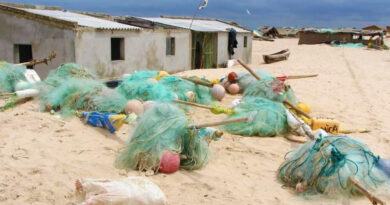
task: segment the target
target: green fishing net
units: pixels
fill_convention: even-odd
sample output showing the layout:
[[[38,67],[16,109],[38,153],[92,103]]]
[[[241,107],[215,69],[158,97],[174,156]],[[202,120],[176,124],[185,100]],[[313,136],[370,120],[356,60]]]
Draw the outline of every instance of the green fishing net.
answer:
[[[64,82],[65,82],[69,79],[73,78],[90,79],[98,79],[97,75],[95,73],[88,69],[84,67],[74,63],[65,63],[67,64],[63,64],[56,69],[57,70],[52,70],[47,77],[44,82],[48,85],[54,87],[59,86]]]
[[[188,135],[183,138],[182,156],[186,156],[181,161],[180,167],[184,169],[191,170],[199,169],[205,166],[209,162],[211,151],[209,147],[209,143],[213,140],[218,140],[221,138],[215,134],[216,129],[208,127],[197,130],[190,130]]]
[[[163,78],[158,82],[161,84],[167,87],[174,92],[175,92],[179,99],[179,100],[188,101],[192,101],[192,99],[188,99],[188,98],[186,95],[186,93],[191,91],[195,93],[195,84],[191,82],[187,81],[175,76],[168,76]]]
[[[298,103],[293,92],[291,88],[287,89],[283,81],[276,79],[263,79],[255,82],[248,88],[246,89],[244,93],[244,97],[250,96],[251,97],[260,97],[268,99],[273,101],[282,102],[287,99],[289,101],[294,104]]]
[[[129,142],[119,155],[115,163],[117,168],[122,169],[152,170],[157,171],[160,165],[162,156],[165,151],[169,151],[179,153],[181,157],[181,167],[190,170],[202,168],[209,160],[210,155],[209,144],[210,140],[216,139],[214,132],[210,132],[210,128],[198,130],[191,130],[186,128],[188,121],[187,117],[183,111],[171,104],[165,103],[159,103],[146,111],[137,124]]]
[[[130,100],[131,99],[136,99],[142,101],[149,101],[170,102],[177,98],[176,94],[171,90],[163,85],[156,82],[142,81],[135,81],[128,78],[125,78],[120,85],[116,88],[117,92],[118,92],[123,95],[126,99]]]
[[[26,67],[24,66],[19,66],[2,61],[0,61],[0,92],[5,92],[9,93],[15,91],[16,84],[21,81],[25,81],[24,72],[26,71]]]
[[[350,182],[349,178],[352,177],[359,182],[362,186],[368,190],[373,191],[380,185],[389,181],[382,171],[378,169],[376,165],[379,158],[372,153],[366,145],[356,140],[343,136],[328,136],[317,138],[316,140],[308,142],[288,154],[285,161],[280,167],[278,173],[278,177],[286,186],[295,188],[298,183],[302,184],[304,188],[304,193],[318,193],[332,195],[350,195],[361,194],[355,186]]]
[[[249,72],[240,72],[236,74],[238,76],[236,80],[239,85],[240,89],[240,91],[244,91],[257,81],[257,79],[252,76]],[[261,71],[255,71],[255,72],[261,79],[268,80],[273,80],[275,77],[265,72]]]
[[[278,135],[287,133],[289,131],[289,127],[287,121],[287,117],[285,109],[282,104],[275,102],[269,100],[264,98],[258,97],[245,97],[240,105],[235,108],[235,113],[229,116],[227,120],[240,118],[245,117],[250,117],[251,119],[247,122],[242,122],[230,124],[222,126],[223,130],[233,134],[239,135],[250,136],[272,137]]]
[[[56,87],[52,87],[50,86],[45,89],[41,98],[42,106],[44,110],[48,106],[55,110],[61,110],[62,114],[69,115],[78,110],[81,111],[94,111],[114,113],[122,113],[124,110],[126,99],[114,90],[108,88],[101,82],[91,79],[72,78],[68,78],[68,80],[63,82]]]
[[[180,153],[182,148],[182,137],[188,134],[186,129],[187,117],[183,111],[170,104],[159,103],[147,110],[137,124],[130,140],[128,144],[120,154],[115,163],[117,168],[122,169],[137,169],[142,171],[145,170],[157,170],[159,167],[162,154],[166,151],[170,151]]]
[[[168,76],[163,78],[158,82],[161,84],[167,87],[171,90],[175,92],[179,99],[185,101],[193,101],[200,104],[206,104],[208,105],[213,103],[214,101],[210,93],[210,89],[206,86],[198,85],[186,80],[181,79],[180,77],[172,76]],[[188,97],[186,94],[191,91],[194,95],[194,99],[188,99]]]

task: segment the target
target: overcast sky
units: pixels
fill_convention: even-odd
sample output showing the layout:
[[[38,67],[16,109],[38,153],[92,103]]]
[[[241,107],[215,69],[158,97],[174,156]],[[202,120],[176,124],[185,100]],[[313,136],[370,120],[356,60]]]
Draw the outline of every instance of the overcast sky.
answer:
[[[237,22],[252,29],[262,25],[288,26],[299,27],[362,27],[367,25],[376,24],[380,26],[390,25],[390,0],[209,0],[209,5],[205,9],[200,11],[198,16],[203,17],[207,17],[218,18]],[[9,0],[9,2],[15,3],[32,4],[54,6],[61,6],[63,9],[85,11],[102,12],[114,15],[124,15],[148,17],[162,15],[193,16],[201,0],[103,0]]]

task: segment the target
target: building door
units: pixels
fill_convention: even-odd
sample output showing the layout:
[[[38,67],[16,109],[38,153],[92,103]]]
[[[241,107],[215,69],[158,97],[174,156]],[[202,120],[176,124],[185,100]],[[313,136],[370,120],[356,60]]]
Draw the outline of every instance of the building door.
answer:
[[[33,59],[32,50],[32,46],[28,44],[17,44],[14,46],[15,52],[15,62],[18,63],[22,63],[30,61]],[[27,67],[30,68],[34,68],[31,66]]]
[[[207,68],[216,68],[217,66],[217,33],[194,32],[193,32],[192,33],[192,69]]]

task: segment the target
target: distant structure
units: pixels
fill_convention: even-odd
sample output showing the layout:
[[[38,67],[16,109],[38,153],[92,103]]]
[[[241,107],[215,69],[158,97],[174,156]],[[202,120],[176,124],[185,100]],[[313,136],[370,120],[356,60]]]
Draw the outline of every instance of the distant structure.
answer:
[[[387,30],[385,29],[375,25],[370,25],[372,26],[368,26],[361,29],[364,31],[380,31],[384,32],[385,36],[387,32]]]
[[[275,27],[271,27],[266,26],[262,27],[258,27],[258,30],[262,32],[262,34],[264,37],[275,38],[279,36],[279,32],[278,31]]]
[[[252,31],[241,26],[233,22],[226,22],[218,19],[202,18],[196,18],[192,23],[191,29],[189,28],[192,20],[190,17],[183,17],[161,16],[153,18],[135,17],[120,17],[116,18],[117,22],[149,29],[180,29],[190,31],[190,36],[191,42],[183,45],[187,49],[190,56],[189,62],[192,69],[203,68],[209,68],[224,67],[229,59],[238,58],[247,63],[251,63],[252,53],[252,41],[253,35]],[[237,48],[234,49],[234,54],[229,52],[228,48],[231,41],[232,29],[234,30],[234,36],[237,41]]]
[[[313,44],[330,43],[336,41],[342,43],[362,43],[367,45],[370,42],[376,45],[383,45],[383,38],[384,34],[383,31],[362,30],[354,29],[304,29],[299,32],[299,40],[298,44]]]
[[[251,61],[252,37],[251,31],[237,25],[216,20],[195,20],[191,30],[186,28],[188,20],[182,25],[174,23],[159,23],[159,19],[167,20],[168,18],[147,19],[135,18],[140,25],[132,25],[128,22],[115,21],[113,16],[105,14],[67,11],[57,7],[34,6],[0,3],[0,28],[3,28],[0,37],[0,59],[10,62],[17,63],[45,57],[52,51],[57,52],[57,57],[48,65],[41,64],[34,67],[41,77],[45,78],[50,70],[66,62],[74,62],[93,69],[102,77],[118,76],[124,73],[130,73],[140,69],[165,70],[171,73],[187,70],[194,68],[194,59],[199,59],[204,63],[199,66],[213,65],[211,67],[223,66],[229,58],[228,51],[229,30],[233,28],[237,31],[238,48],[232,57],[241,59],[248,63]],[[197,44],[201,45],[199,50]]]

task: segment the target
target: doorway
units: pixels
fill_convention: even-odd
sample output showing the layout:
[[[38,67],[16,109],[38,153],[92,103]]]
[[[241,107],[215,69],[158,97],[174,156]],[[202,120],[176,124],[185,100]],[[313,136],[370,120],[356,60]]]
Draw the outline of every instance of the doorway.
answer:
[[[15,61],[17,63],[22,63],[30,61],[33,59],[32,50],[32,46],[29,44],[16,44],[14,45]],[[32,69],[34,67],[32,66],[28,66],[28,68]]]
[[[196,32],[192,32],[192,69],[209,68],[216,68],[217,66],[217,40],[218,36],[217,33]]]

